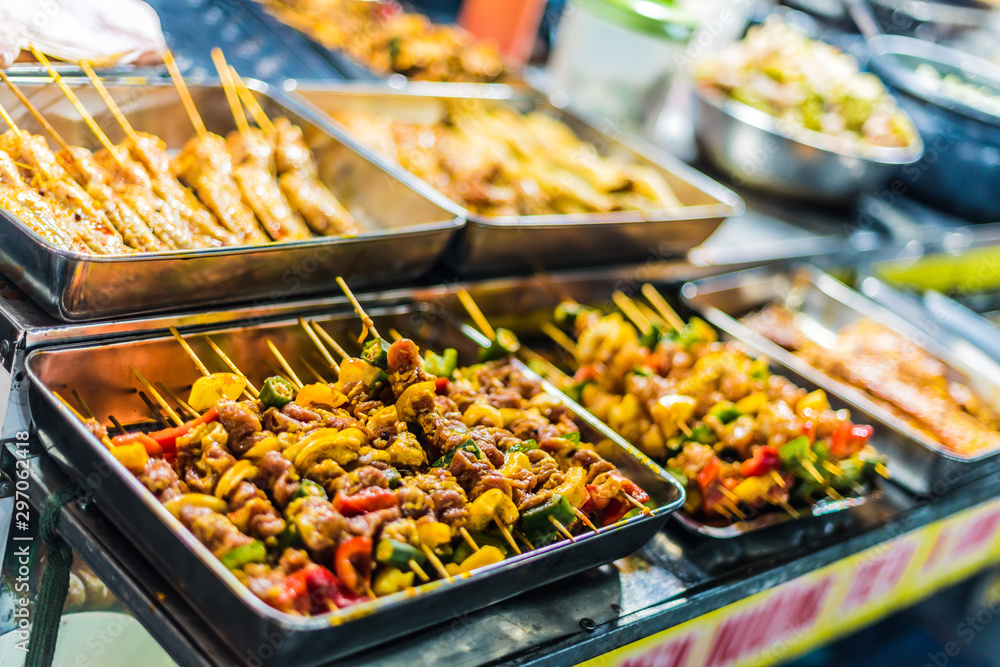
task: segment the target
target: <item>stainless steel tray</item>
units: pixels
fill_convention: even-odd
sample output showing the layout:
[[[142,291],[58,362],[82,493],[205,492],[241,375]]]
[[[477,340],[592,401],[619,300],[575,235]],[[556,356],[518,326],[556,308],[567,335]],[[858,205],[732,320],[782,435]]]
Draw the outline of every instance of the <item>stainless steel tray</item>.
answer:
[[[650,516],[641,515],[611,527],[529,552],[451,582],[433,582],[415,595],[401,593],[314,618],[291,617],[265,605],[237,581],[130,473],[118,466],[109,453],[53,395],[70,387],[78,389],[98,416],[113,414],[124,423],[145,418],[128,374],[130,365],[182,392],[198,373],[172,337],[158,337],[103,345],[57,348],[33,353],[26,362],[32,414],[44,446],[67,471],[91,491],[98,505],[170,581],[176,582],[180,593],[204,616],[204,620],[249,663],[316,665],[428,626],[627,555],[649,540],[683,501],[683,491],[673,479],[627,445],[613,446],[607,456],[648,492],[658,506]],[[271,374],[263,363],[268,354],[265,339],[271,339],[290,360],[304,358],[322,369],[321,359],[296,321],[220,331],[212,335],[231,358],[255,380]],[[371,312],[380,328],[422,332],[418,340],[433,347],[450,346],[458,348],[465,364],[473,361],[477,346],[453,322],[421,307],[413,305]],[[336,338],[346,341],[359,326],[352,313],[317,318]],[[214,358],[201,337],[189,336],[191,343],[206,362]]]
[[[685,301],[721,330],[752,345],[761,353],[794,370],[828,392],[852,403],[853,411],[878,424],[875,431],[883,436],[875,446],[890,459],[889,467],[895,481],[918,494],[941,496],[963,478],[981,471],[983,461],[994,459],[1000,450],[984,450],[970,456],[955,453],[877,404],[864,392],[822,372],[741,324],[737,319],[769,303],[793,298],[806,324],[803,331],[809,337],[830,340],[842,327],[862,319],[872,319],[922,347],[941,361],[985,400],[995,402],[1000,398],[1000,382],[969,364],[902,319],[874,303],[815,267],[801,266],[757,269],[692,282],[684,286],[682,294]]]
[[[475,214],[453,201],[450,208],[467,220],[465,231],[449,260],[462,275],[483,275],[504,272],[616,263],[682,255],[707,239],[726,217],[743,212],[744,204],[736,194],[660,150],[633,137],[607,133],[533,91],[504,93],[473,88],[460,92],[445,92],[441,87],[449,84],[411,84],[399,90],[369,85],[319,85],[290,81],[285,84],[292,100],[299,102],[299,111],[319,123],[366,156],[400,172],[403,168],[362,144],[328,115],[347,110],[362,110],[430,123],[441,117],[448,99],[488,99],[490,104],[510,104],[523,111],[542,110],[568,124],[582,139],[594,143],[603,153],[623,155],[632,161],[658,169],[685,207],[652,211],[628,211],[600,214],[491,217]]]
[[[320,160],[320,176],[357,218],[366,231],[354,238],[322,238],[258,247],[240,247],[103,257],[55,249],[0,209],[0,269],[55,318],[79,321],[235,302],[277,303],[308,293],[333,289],[337,275],[343,275],[357,288],[402,283],[424,274],[438,259],[463,221],[444,198],[430,192],[409,174],[391,173],[329,134],[321,126],[294,112],[282,99],[282,95],[262,83],[248,82],[270,116],[285,115],[303,129],[307,141]],[[175,150],[195,133],[170,82],[141,78],[110,83],[107,87],[137,131],[153,132]],[[46,79],[25,79],[18,84],[69,143],[96,148],[96,141],[62,93]],[[191,85],[192,96],[209,130],[223,135],[236,128],[220,85]],[[123,134],[91,85],[77,80],[77,93],[114,142]],[[33,132],[42,131],[7,89],[0,91],[0,102],[11,111],[20,127]]]

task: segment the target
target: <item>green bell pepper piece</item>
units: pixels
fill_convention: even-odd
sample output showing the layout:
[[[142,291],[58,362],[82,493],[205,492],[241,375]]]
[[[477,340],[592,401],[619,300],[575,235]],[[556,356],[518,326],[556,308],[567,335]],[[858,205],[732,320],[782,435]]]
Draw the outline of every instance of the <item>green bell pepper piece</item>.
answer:
[[[454,456],[457,451],[461,450],[475,455],[476,460],[481,460],[483,456],[482,452],[475,443],[473,439],[469,438],[459,446],[441,457],[432,464],[432,467],[447,469],[450,465]]]
[[[649,349],[653,350],[664,337],[664,328],[659,324],[654,323],[641,335],[639,341],[640,345]]]
[[[293,501],[297,499],[313,496],[328,499],[328,496],[323,486],[316,482],[308,479],[303,479],[291,499]]]
[[[394,489],[400,487],[402,478],[398,470],[392,466],[382,471],[387,478],[389,488]]]
[[[250,563],[265,563],[267,555],[266,548],[263,542],[259,540],[256,540],[251,543],[239,546],[227,552],[220,557],[221,563],[229,569],[239,569]]]
[[[297,526],[294,521],[289,520],[286,524],[285,528],[277,537],[277,546],[279,555],[289,548],[296,549],[300,549],[304,548],[304,544]]]
[[[279,376],[273,376],[266,379],[259,393],[259,400],[265,405],[269,407],[282,408],[294,399],[296,394],[296,389],[290,382]]]
[[[378,543],[375,553],[375,558],[378,562],[391,565],[402,568],[407,567],[411,559],[421,565],[427,559],[423,551],[401,541],[390,539],[383,539]]]
[[[708,410],[708,414],[717,418],[724,424],[728,424],[744,414],[744,413],[731,402],[727,401],[721,401]]]
[[[520,348],[520,344],[515,334],[509,330],[501,328],[497,328],[495,332],[495,337],[488,347],[479,349],[479,361],[486,362],[503,358],[517,353]]]
[[[787,469],[794,469],[799,467],[799,463],[810,453],[810,444],[807,436],[801,436],[788,442],[779,449],[779,455],[783,467]]]
[[[704,424],[699,424],[692,429],[691,430],[691,436],[683,436],[683,442],[696,442],[705,445],[711,445],[715,443],[717,439],[714,433],[710,427]]]
[[[546,504],[523,513],[521,517],[525,532],[529,540],[536,548],[549,543],[556,539],[558,532],[550,518],[554,518],[567,527],[577,520],[570,504],[563,495],[555,495]]]
[[[458,359],[458,352],[453,348],[446,348],[441,356],[432,351],[427,351],[425,355],[424,370],[428,373],[440,377],[450,378],[457,367]]]
[[[533,439],[525,440],[510,447],[506,451],[507,453],[526,452],[539,449],[537,442]]]

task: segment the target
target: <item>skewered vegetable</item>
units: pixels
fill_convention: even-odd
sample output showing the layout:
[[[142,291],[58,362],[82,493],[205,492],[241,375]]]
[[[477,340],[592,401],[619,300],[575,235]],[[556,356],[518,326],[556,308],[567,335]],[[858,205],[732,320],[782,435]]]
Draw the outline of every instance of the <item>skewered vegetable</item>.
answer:
[[[575,338],[573,349],[577,371],[571,381],[582,405],[652,457],[665,462],[671,472],[688,486],[688,509],[707,517],[740,517],[777,504],[794,513],[793,505],[811,504],[823,498],[840,498],[842,493],[860,492],[882,460],[868,443],[872,428],[851,423],[847,410],[832,411],[823,391],[806,392],[785,378],[770,373],[765,360],[751,358],[738,344],[717,342],[713,329],[698,319],[675,327],[617,293],[615,300],[633,322],[616,312],[607,314],[575,304],[563,304],[557,309],[555,320],[569,327]]]
[[[417,346],[405,337],[389,345],[366,319],[366,326],[375,334],[360,357],[343,359],[336,383],[299,386],[277,375],[264,380],[257,399],[234,400],[250,385],[241,374],[207,374],[197,381],[191,397],[224,393],[199,417],[156,432],[118,435],[111,441],[112,451],[187,529],[262,600],[291,614],[318,614],[403,590],[433,572],[443,579],[494,564],[519,551],[511,531],[522,531],[535,547],[570,536],[592,524],[610,525],[649,497],[585,442],[571,414],[507,356],[465,368],[456,368],[454,350],[436,357],[448,376],[429,375]]]

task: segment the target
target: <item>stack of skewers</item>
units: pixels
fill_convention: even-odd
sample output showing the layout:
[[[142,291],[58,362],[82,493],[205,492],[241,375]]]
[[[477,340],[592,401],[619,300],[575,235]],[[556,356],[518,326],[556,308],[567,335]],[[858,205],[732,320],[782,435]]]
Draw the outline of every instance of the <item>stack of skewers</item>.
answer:
[[[359,230],[354,218],[318,178],[315,157],[304,142],[301,130],[284,118],[269,119],[235,71],[227,66],[220,51],[213,52],[238,129],[225,138],[208,132],[169,53],[163,54],[196,132],[172,161],[162,139],[133,129],[89,64],[79,63],[127,136],[122,143],[115,146],[44,55],[32,49],[104,148],[94,152],[68,144],[8,77],[0,72],[4,81],[61,149],[54,154],[44,136],[31,134],[18,127],[7,110],[0,107],[0,114],[10,129],[0,137],[0,204],[45,240],[58,248],[91,254],[110,255],[287,242],[323,235],[356,235]],[[251,128],[245,114],[244,104],[258,126]]]
[[[869,443],[873,427],[852,422],[847,409],[833,410],[822,388],[808,393],[783,376],[772,374],[766,359],[750,357],[738,343],[722,343],[708,324],[695,318],[685,323],[651,284],[642,286],[648,304],[616,292],[613,297],[618,310],[609,314],[566,300],[555,311],[555,323],[545,323],[546,333],[570,354],[575,373],[572,378],[537,359],[579,403],[651,457],[662,462],[687,487],[687,510],[708,520],[743,520],[776,506],[796,518],[800,509],[825,500],[840,500],[847,495],[864,495],[877,474],[887,475],[882,458]]]
[[[115,434],[99,423],[75,392],[85,424],[164,506],[257,596],[278,610],[310,616],[401,591],[432,579],[449,580],[557,540],[575,541],[579,532],[614,525],[633,513],[648,513],[648,495],[587,443],[566,407],[511,361],[517,344],[502,332],[495,332],[478,365],[458,367],[455,349],[421,354],[416,344],[392,331],[393,343],[383,339],[341,279],[340,283],[364,322],[359,356],[351,356],[317,322],[299,321],[327,364],[324,372],[302,360],[317,382],[305,383],[270,340],[267,345],[281,369],[256,387],[209,337],[207,343],[231,373],[212,373],[178,332],[172,331],[202,374],[185,400],[133,367],[144,400],[165,429],[126,430],[111,416]]]

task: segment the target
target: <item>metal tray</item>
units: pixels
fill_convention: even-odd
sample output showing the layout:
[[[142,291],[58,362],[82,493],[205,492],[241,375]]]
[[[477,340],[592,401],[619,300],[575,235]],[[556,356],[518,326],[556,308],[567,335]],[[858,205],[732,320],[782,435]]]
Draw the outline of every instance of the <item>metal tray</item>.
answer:
[[[104,511],[199,612],[207,623],[246,660],[255,664],[318,664],[448,619],[627,555],[647,542],[683,502],[684,492],[672,478],[627,445],[612,446],[606,454],[658,504],[652,515],[640,515],[613,526],[517,556],[450,583],[432,582],[415,595],[401,593],[317,617],[301,618],[278,612],[254,596],[168,513],[133,475],[117,465],[107,450],[52,394],[77,388],[97,415],[115,414],[124,424],[145,418],[128,373],[132,365],[177,391],[183,391],[198,373],[172,337],[160,337],[109,344],[58,348],[33,353],[26,362],[32,414],[44,446],[71,475],[89,488],[98,506]],[[263,361],[268,356],[265,340],[270,338],[290,360],[304,358],[322,369],[321,359],[300,327],[293,321],[220,331],[212,336],[232,359],[255,380],[270,374]],[[478,347],[452,322],[416,305],[371,312],[381,330],[420,331],[418,340],[433,347],[457,347],[468,364]],[[346,342],[360,326],[352,313],[316,318],[337,338]],[[206,362],[214,358],[200,336],[188,339]]]
[[[487,99],[490,104],[509,104],[522,111],[541,110],[568,124],[579,137],[598,146],[603,154],[616,154],[658,170],[685,206],[678,209],[615,212],[601,214],[492,217],[479,215],[452,201],[451,209],[468,220],[466,228],[449,261],[462,275],[481,275],[576,266],[590,266],[682,255],[707,239],[726,217],[744,212],[744,204],[736,194],[651,145],[633,137],[606,133],[534,91],[505,93],[473,87],[459,92],[441,87],[451,84],[411,84],[400,90],[364,85],[319,85],[290,81],[284,86],[303,114],[328,127],[330,132],[368,157],[400,172],[403,168],[363,144],[328,115],[347,110],[361,110],[429,123],[441,117],[448,99]]]
[[[916,493],[926,495],[942,495],[964,478],[982,472],[982,463],[989,459],[995,465],[1000,449],[984,450],[970,456],[955,453],[877,404],[864,392],[820,371],[793,354],[745,327],[737,319],[767,304],[793,298],[808,325],[803,333],[828,340],[843,327],[861,319],[873,320],[903,336],[935,356],[985,400],[996,402],[1000,396],[1000,382],[951,352],[905,321],[814,267],[773,267],[740,272],[688,283],[682,290],[684,300],[721,330],[752,345],[761,353],[794,370],[828,392],[851,403],[853,410],[871,423],[877,423],[876,433],[883,435],[876,447],[889,458],[894,481]]]
[[[391,173],[324,131],[323,127],[298,114],[282,101],[282,95],[265,84],[249,81],[269,116],[285,115],[302,128],[307,141],[320,160],[320,176],[352,212],[367,231],[354,238],[322,238],[257,247],[237,247],[105,257],[55,249],[0,209],[0,269],[51,315],[63,320],[82,321],[233,302],[278,303],[300,295],[332,289],[339,274],[359,288],[402,283],[424,274],[442,254],[463,220],[446,206],[448,202],[407,174]],[[110,92],[137,131],[154,132],[172,149],[177,149],[195,133],[170,82],[142,78],[107,84]],[[96,148],[94,138],[61,92],[45,78],[18,82],[22,89],[69,143]],[[191,94],[209,130],[223,135],[236,128],[220,85],[191,85]],[[75,81],[78,95],[114,142],[123,134],[89,82]],[[41,130],[8,90],[0,91],[0,102],[11,111],[20,127],[36,133]]]

